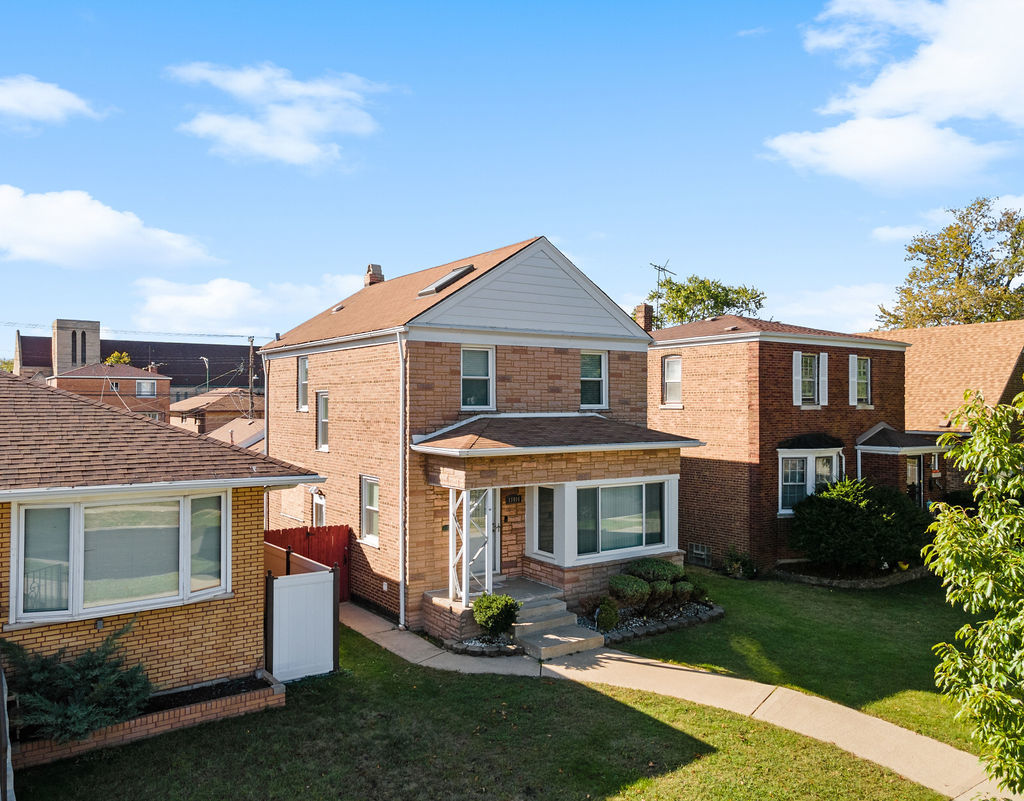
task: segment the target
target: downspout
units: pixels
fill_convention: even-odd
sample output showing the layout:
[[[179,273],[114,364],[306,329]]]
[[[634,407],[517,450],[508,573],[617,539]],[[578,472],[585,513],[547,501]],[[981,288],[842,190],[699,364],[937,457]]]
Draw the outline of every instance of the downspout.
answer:
[[[396,332],[396,342],[398,350],[399,366],[399,494],[400,497],[398,529],[399,589],[399,628],[405,630],[406,623],[406,503],[406,372],[404,338],[401,332]]]
[[[269,457],[269,419],[270,415],[269,380],[269,376],[267,360],[265,353],[260,353],[263,367],[264,389],[264,453]],[[264,529],[269,531],[269,492],[264,492]]]
[[[859,446],[856,450],[857,454],[857,478],[859,481],[862,477],[862,454]]]

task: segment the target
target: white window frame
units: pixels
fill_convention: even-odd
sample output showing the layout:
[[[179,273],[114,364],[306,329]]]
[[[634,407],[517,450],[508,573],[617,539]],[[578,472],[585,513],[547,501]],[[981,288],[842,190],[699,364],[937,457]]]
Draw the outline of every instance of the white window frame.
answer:
[[[580,409],[609,409],[608,384],[608,351],[581,350],[580,355],[581,359],[580,364]],[[585,355],[596,355],[600,356],[601,362],[601,375],[599,379],[589,378],[583,378],[582,373],[582,357]],[[596,404],[586,404],[582,403],[582,390],[584,382],[599,383],[600,387],[600,402]]]
[[[558,530],[559,508],[560,502],[556,485],[540,485],[531,489],[533,495],[532,516],[532,532],[533,538],[531,543],[533,551],[550,559],[554,558],[558,550]],[[540,549],[540,532],[539,515],[540,511],[539,492],[541,488],[551,490],[553,495],[552,502],[553,508],[552,531],[552,551],[547,551]]]
[[[119,392],[119,381],[108,380],[109,389],[115,393]]]
[[[326,497],[322,494],[318,492],[312,495],[312,523],[313,527],[319,527],[326,526]],[[320,521],[318,524],[318,515]]]
[[[377,477],[366,475],[360,475],[360,528],[358,542],[374,547],[379,547],[379,538],[381,521],[380,506],[380,481]],[[366,534],[367,522],[367,511],[374,511],[377,515],[377,535]],[[367,504],[367,485],[371,483],[377,485],[377,507],[372,507]]]
[[[316,450],[323,452],[329,452],[330,429],[329,412],[330,406],[329,391],[324,390],[315,392],[316,413],[315,418],[316,442]],[[325,416],[321,417],[321,397],[327,401],[327,412]],[[321,436],[326,432],[326,436]]]
[[[833,482],[841,479],[845,474],[845,457],[842,447],[819,449],[777,449],[778,457],[777,467],[778,503],[778,516],[792,516],[794,511],[790,508],[783,508],[782,502],[783,482],[783,459],[805,459],[805,487],[807,496],[814,494],[816,487],[815,479],[816,475],[814,459],[818,457],[833,457],[833,473],[831,478]]]
[[[679,474],[667,474],[589,481],[570,482],[559,484],[543,484],[554,488],[555,522],[554,555],[537,550],[538,519],[537,485],[526,487],[527,521],[526,555],[535,560],[566,568],[674,552],[678,550],[678,512]],[[577,489],[643,484],[663,483],[663,542],[589,554],[577,554]]]
[[[136,381],[136,397],[141,398],[153,398],[157,397],[157,381],[154,379],[141,379]],[[152,393],[144,393],[142,389],[143,385],[152,385]]]
[[[495,346],[488,346],[462,345],[460,349],[460,376],[459,389],[460,411],[492,411],[496,409],[495,388],[496,384],[495,375]],[[467,351],[486,351],[488,355],[488,401],[486,405],[467,406],[463,404],[463,382],[466,378],[473,380],[482,380],[481,376],[465,376],[464,371],[464,363],[463,354]]]
[[[33,625],[91,619],[142,611],[187,605],[225,596],[231,594],[232,512],[230,491],[178,495],[130,496],[114,500],[106,496],[77,498],[57,503],[24,502],[12,504],[12,526],[10,572],[9,622],[11,626]],[[147,502],[155,503],[173,501],[179,502],[179,592],[174,596],[89,607],[84,607],[84,516],[86,508],[130,504],[141,504]],[[27,509],[70,508],[69,567],[69,609],[45,612],[27,612],[23,611],[24,545],[24,514]],[[218,586],[195,592],[191,592],[191,501],[211,497],[221,497],[221,582]]]
[[[297,369],[296,380],[297,404],[297,411],[304,412],[309,412],[308,399],[309,390],[308,369],[308,356],[298,356],[296,362]]]
[[[681,355],[666,355],[661,359],[662,377],[662,385],[661,408],[683,408],[682,399],[682,390]],[[670,361],[679,365],[679,372],[680,376],[678,380],[670,382],[667,378],[667,366]],[[679,385],[679,401],[670,401],[667,397],[667,390],[670,383]]]
[[[849,404],[859,409],[873,409],[872,374],[872,359],[867,357],[851,354],[849,358]],[[862,361],[867,363],[867,386],[866,399],[862,400],[860,394],[859,366]]]
[[[816,410],[820,409],[828,404],[828,356],[827,352],[815,353],[806,353],[799,351],[793,351],[792,377],[793,389],[793,404],[803,410]],[[803,391],[803,362],[804,358],[813,359],[814,369],[814,396],[813,403],[806,401]]]

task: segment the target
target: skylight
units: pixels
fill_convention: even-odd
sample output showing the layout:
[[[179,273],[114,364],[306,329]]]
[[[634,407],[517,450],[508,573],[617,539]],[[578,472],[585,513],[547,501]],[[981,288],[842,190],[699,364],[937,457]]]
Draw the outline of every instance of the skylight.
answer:
[[[438,293],[452,284],[474,269],[474,264],[469,264],[456,267],[447,274],[423,289],[417,293],[417,297],[423,297]]]

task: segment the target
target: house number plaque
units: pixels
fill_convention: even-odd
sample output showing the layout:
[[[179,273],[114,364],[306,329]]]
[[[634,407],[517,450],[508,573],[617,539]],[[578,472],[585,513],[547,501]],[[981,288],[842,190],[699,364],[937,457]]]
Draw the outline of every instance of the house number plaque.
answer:
[[[520,494],[509,494],[505,496],[505,504],[517,504],[522,503],[524,497]]]

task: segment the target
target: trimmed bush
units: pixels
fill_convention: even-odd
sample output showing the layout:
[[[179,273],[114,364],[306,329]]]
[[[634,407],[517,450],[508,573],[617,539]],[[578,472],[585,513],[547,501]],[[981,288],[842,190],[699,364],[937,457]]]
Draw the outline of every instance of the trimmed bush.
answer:
[[[749,553],[738,551],[734,546],[730,546],[724,557],[724,567],[727,574],[735,578],[744,578],[748,579],[756,577],[757,573],[757,568],[753,558]]]
[[[656,610],[666,603],[673,595],[673,585],[667,581],[655,581],[650,583],[651,592],[647,602],[647,607],[648,611],[652,611]]]
[[[107,636],[99,646],[82,653],[72,661],[64,661],[66,648],[50,656],[29,652],[20,644],[0,638],[0,650],[10,674],[10,690],[19,696],[19,714],[15,725],[35,727],[41,736],[63,742],[82,739],[94,730],[130,719],[141,712],[151,693],[151,684],[141,664],[124,669],[125,657],[120,651],[119,639],[130,630],[133,621]]]
[[[671,562],[661,559],[650,557],[641,559],[628,563],[622,571],[626,574],[640,578],[649,583],[657,581],[673,582],[685,579],[685,572],[683,568]]]
[[[609,591],[611,595],[625,606],[632,607],[640,607],[646,603],[651,593],[651,586],[644,580],[635,576],[622,574],[612,576],[609,580]]]
[[[699,585],[694,585],[691,593],[690,600],[694,602],[704,601],[707,596],[707,589]]]
[[[615,628],[618,625],[620,617],[617,605],[612,597],[608,596],[603,596],[597,610],[596,625],[600,631],[608,631]]]
[[[928,538],[927,530],[932,518],[917,506],[906,494],[892,487],[871,485],[862,480],[847,479],[829,485],[796,505],[790,539],[791,545],[819,564],[841,569],[876,570],[885,565],[894,565],[899,561],[916,562]]]
[[[682,604],[688,603],[693,596],[694,590],[694,585],[686,581],[680,581],[672,585],[673,598],[677,603]]]
[[[516,620],[520,604],[509,595],[492,595],[484,594],[473,601],[473,612],[474,620],[489,634],[496,637],[509,631]]]

